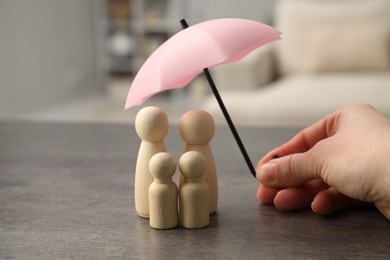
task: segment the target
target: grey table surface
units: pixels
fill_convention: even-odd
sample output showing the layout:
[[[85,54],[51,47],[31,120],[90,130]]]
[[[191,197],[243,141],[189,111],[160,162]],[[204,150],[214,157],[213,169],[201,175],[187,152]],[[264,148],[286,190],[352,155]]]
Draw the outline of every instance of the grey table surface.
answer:
[[[210,225],[203,229],[191,230],[180,228],[168,230],[154,230],[149,227],[148,221],[137,216],[134,207],[134,168],[140,141],[132,125],[43,123],[16,121],[0,121],[0,259],[124,259],[128,258],[143,259],[181,259],[194,258],[217,259],[288,259],[292,258],[337,259],[359,258],[366,259],[388,259],[390,255],[390,222],[373,208],[361,208],[342,211],[328,217],[322,217],[314,214],[308,209],[288,213],[280,211],[271,206],[260,205],[255,196],[258,186],[257,181],[251,176],[228,128],[218,128],[211,144],[217,164],[219,183],[219,206],[217,214],[211,217]],[[269,150],[292,137],[299,129],[247,128],[237,129],[254,163]],[[167,148],[177,159],[180,155],[184,145],[179,136],[177,127],[173,126],[166,139]]]

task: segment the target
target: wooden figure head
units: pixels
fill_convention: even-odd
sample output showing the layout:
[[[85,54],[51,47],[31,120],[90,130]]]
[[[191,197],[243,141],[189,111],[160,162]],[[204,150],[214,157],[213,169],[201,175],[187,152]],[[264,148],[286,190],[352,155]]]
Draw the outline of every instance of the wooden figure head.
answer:
[[[169,124],[167,115],[163,109],[156,107],[150,106],[142,109],[138,112],[135,121],[135,128],[138,135],[142,140],[151,142],[156,141],[162,141],[168,132]]]
[[[214,120],[211,115],[207,112],[202,110],[192,110],[187,112],[181,117],[180,122],[180,134],[183,140],[188,144],[193,145],[197,145],[208,144],[214,136],[215,129]]]
[[[172,155],[166,152],[161,152],[156,154],[155,154],[151,159],[149,163],[149,169],[152,176],[156,179],[163,180],[170,179],[173,175],[175,173],[176,167],[176,161]]]
[[[199,152],[195,151],[190,151],[185,153],[180,157],[179,164],[180,172],[187,178],[194,179],[202,177],[205,172],[206,168],[206,160],[204,156]]]

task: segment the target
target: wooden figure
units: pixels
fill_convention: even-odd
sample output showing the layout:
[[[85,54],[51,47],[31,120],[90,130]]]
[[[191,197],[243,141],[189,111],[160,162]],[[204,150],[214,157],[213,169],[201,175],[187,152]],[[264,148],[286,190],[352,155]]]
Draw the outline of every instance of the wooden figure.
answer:
[[[204,175],[206,168],[206,159],[201,153],[194,151],[189,151],[182,155],[179,161],[179,167],[183,177],[183,182],[180,186],[179,193],[179,207],[180,225],[185,228],[201,228],[206,227],[209,223],[209,201],[208,186],[202,177]]]
[[[214,135],[215,129],[214,121],[212,117],[208,112],[200,110],[193,110],[185,113],[180,120],[180,135],[186,144],[184,150],[185,152],[190,151],[198,151],[206,158],[206,169],[203,178],[207,183],[209,191],[209,213],[211,214],[216,212],[218,205],[218,185],[216,167],[213,155],[209,143],[212,139]],[[181,176],[180,182],[183,181]]]
[[[151,228],[160,229],[168,229],[176,227],[179,223],[178,214],[178,190],[176,184],[172,181],[172,177],[176,169],[176,160],[168,153],[163,152],[155,155],[151,158],[149,165],[150,174],[154,177],[154,181],[149,188],[149,220]]]
[[[145,218],[149,218],[149,204],[148,191],[150,184],[154,181],[149,171],[149,162],[153,155],[160,152],[166,152],[167,150],[163,140],[167,134],[169,125],[168,118],[164,110],[157,107],[145,107],[138,112],[135,121],[135,128],[138,135],[142,141],[140,145],[139,151],[136,164],[135,175],[135,182],[134,186],[135,194],[135,205],[138,215]]]

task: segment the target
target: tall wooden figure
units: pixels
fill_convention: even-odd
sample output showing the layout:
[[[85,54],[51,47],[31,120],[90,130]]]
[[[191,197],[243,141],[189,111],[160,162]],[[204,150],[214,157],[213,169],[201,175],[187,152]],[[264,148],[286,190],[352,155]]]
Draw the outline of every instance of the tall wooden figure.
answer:
[[[214,135],[215,129],[214,121],[212,117],[208,112],[201,110],[194,110],[184,113],[180,120],[180,135],[186,144],[184,150],[185,152],[190,151],[198,151],[206,158],[206,169],[203,178],[207,183],[209,191],[209,214],[216,212],[218,205],[218,182],[215,161],[209,143],[212,139]],[[184,181],[183,180],[182,176],[180,182]]]
[[[145,107],[138,112],[135,121],[135,128],[138,135],[142,140],[141,142],[137,159],[135,174],[135,205],[138,215],[145,218],[149,218],[149,201],[148,190],[150,185],[153,181],[153,178],[149,171],[149,162],[153,155],[160,152],[166,152],[167,150],[163,140],[168,132],[169,124],[167,115],[163,109],[156,107]]]
[[[179,223],[178,216],[178,190],[176,184],[172,181],[172,177],[176,169],[176,160],[168,153],[163,152],[155,155],[151,158],[149,165],[150,173],[154,177],[154,181],[149,188],[149,220],[151,228],[160,229],[168,229],[176,227]]]
[[[180,225],[185,228],[201,228],[206,227],[209,223],[209,201],[208,186],[202,178],[206,169],[206,159],[201,153],[194,151],[189,151],[182,155],[179,161],[179,167],[184,179],[179,190],[179,197]]]

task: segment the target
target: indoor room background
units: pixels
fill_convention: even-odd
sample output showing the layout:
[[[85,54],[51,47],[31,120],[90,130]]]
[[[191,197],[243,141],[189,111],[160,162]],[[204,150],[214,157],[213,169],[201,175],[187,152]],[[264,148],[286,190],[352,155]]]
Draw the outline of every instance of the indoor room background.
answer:
[[[273,26],[282,31],[282,40],[262,47],[237,63],[215,67],[211,71],[234,120],[240,125],[285,126],[305,126],[340,107],[352,103],[370,103],[386,114],[390,115],[390,106],[387,101],[390,94],[390,0],[345,0],[341,1],[297,0],[282,0],[278,1],[256,0],[229,1],[217,0],[104,0],[65,1],[55,0],[0,0],[0,118],[80,122],[108,122],[131,123],[139,109],[146,105],[158,105],[166,110],[172,122],[176,122],[181,114],[191,109],[204,109],[212,113],[218,125],[225,123],[205,81],[200,75],[188,87],[159,94],[147,101],[144,105],[124,110],[125,99],[132,80],[143,63],[156,48],[171,36],[181,30],[180,20],[185,17],[190,25],[210,19],[229,17],[235,17],[255,20]]]

